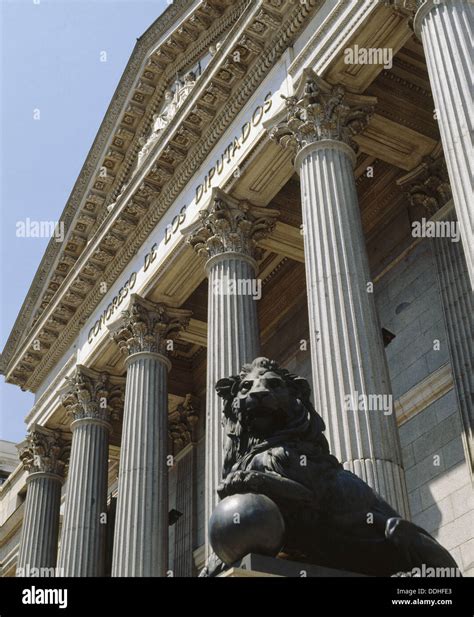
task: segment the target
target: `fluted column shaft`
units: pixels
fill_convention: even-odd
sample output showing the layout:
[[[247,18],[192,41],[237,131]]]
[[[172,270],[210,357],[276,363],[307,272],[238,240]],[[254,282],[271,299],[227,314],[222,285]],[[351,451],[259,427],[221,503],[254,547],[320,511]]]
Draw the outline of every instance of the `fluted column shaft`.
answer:
[[[376,99],[347,92],[342,86],[329,84],[311,70],[305,70],[294,94],[286,99],[286,112],[270,131],[271,138],[296,151],[295,164],[301,180],[303,227],[312,366],[315,406],[325,421],[331,452],[343,463],[344,467],[358,475],[404,516],[408,516],[408,501],[401,460],[401,452],[384,349],[376,311],[353,170],[356,161],[354,136],[365,129],[375,109]]]
[[[402,514],[407,514],[407,498],[404,486],[400,449],[393,409],[389,378],[373,296],[368,287],[370,277],[353,171],[354,153],[344,142],[333,140],[322,140],[300,150],[296,163],[301,178],[304,242],[315,406],[325,420],[331,452],[349,469],[365,481]],[[390,415],[381,408],[371,409],[371,399],[390,403]]]
[[[428,0],[419,8],[414,21],[415,31],[422,41],[438,120],[441,138],[452,190],[471,287],[474,287],[474,247],[471,167],[473,158],[472,139],[473,122],[472,103],[472,36],[471,31],[474,14],[472,0]]]
[[[27,575],[32,568],[55,568],[57,561],[59,523],[62,477],[53,473],[37,472],[29,475],[27,479],[27,491],[25,509],[17,568]]]
[[[113,554],[112,576],[165,576],[167,568],[168,542],[168,469],[166,465],[167,447],[167,416],[168,410],[167,387],[167,374],[170,367],[169,361],[161,354],[143,352],[130,355],[127,361],[127,375],[118,485],[118,495]]]
[[[81,418],[71,423],[72,437],[71,455],[63,523],[59,565],[63,576],[89,577],[104,575],[106,527],[108,462],[108,453],[110,424],[102,420],[90,418]]]
[[[205,467],[206,471],[205,508],[207,522],[219,500],[217,490],[221,478],[223,461],[223,441],[225,437],[222,425],[222,403],[215,390],[216,382],[225,376],[239,374],[243,364],[251,362],[260,355],[260,341],[256,300],[260,295],[256,286],[257,258],[260,252],[256,242],[273,231],[278,211],[255,206],[247,202],[235,199],[218,188],[214,188],[209,203],[200,213],[200,219],[182,232],[198,254],[207,258],[206,265],[209,286],[208,301],[207,391],[206,396],[206,450]],[[206,552],[209,556],[208,530],[206,525]]]
[[[74,374],[66,379],[67,385],[63,388],[61,399],[63,405],[72,418],[71,428],[72,436],[71,452],[62,531],[59,563],[62,575],[83,577],[104,576],[105,567],[107,508],[108,462],[109,439],[112,418],[117,414],[116,408],[122,404],[122,390],[117,381],[113,382],[107,373],[100,373],[83,366],[77,366]]]
[[[56,568],[57,558],[61,492],[61,487],[64,480],[64,470],[67,451],[66,443],[59,432],[34,424],[29,431],[25,440],[18,445],[19,456],[25,469],[29,472],[26,482],[27,491],[17,567],[17,576],[48,576],[53,574],[51,570],[34,572],[32,568]]]
[[[218,502],[217,487],[221,480],[223,457],[222,403],[215,390],[215,385],[223,376],[239,374],[243,364],[248,363],[260,355],[260,340],[257,311],[257,303],[251,294],[224,294],[228,282],[238,290],[239,281],[250,281],[256,279],[255,262],[247,256],[236,253],[224,253],[210,259],[206,267],[209,281],[208,306],[206,418],[206,455],[205,462],[206,484],[206,520],[209,520],[213,510]]]
[[[111,336],[127,356],[127,372],[119,470],[118,491],[113,553],[112,576],[166,576],[168,561],[168,379],[167,375],[172,365],[165,354],[173,348],[173,340],[189,321],[190,311],[168,307],[163,304],[156,304],[132,293],[129,305],[118,320],[109,326]]]
[[[456,391],[460,410],[463,429],[463,438],[468,466],[472,470],[474,459],[474,406],[472,382],[474,371],[472,352],[472,317],[473,313],[472,293],[470,287],[465,257],[459,242],[453,242],[451,238],[444,238],[440,237],[433,240],[433,250],[437,267],[438,279],[446,326],[448,342],[452,365]],[[444,221],[456,221],[456,215],[452,207],[443,218]]]

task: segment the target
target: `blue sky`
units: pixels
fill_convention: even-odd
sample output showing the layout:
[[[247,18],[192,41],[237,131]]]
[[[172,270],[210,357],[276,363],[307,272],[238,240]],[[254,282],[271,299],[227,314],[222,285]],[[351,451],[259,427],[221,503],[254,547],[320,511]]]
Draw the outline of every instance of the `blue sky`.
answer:
[[[165,0],[0,0],[1,13],[0,54],[2,80],[0,94],[0,203],[1,207],[0,256],[0,349],[4,346],[48,242],[45,238],[22,238],[16,236],[17,223],[26,219],[47,221],[58,220],[88,152],[137,39],[170,4]],[[6,383],[0,376],[0,438],[20,442],[25,434],[24,418],[33,404],[33,395]],[[101,53],[106,51],[107,61],[101,62]],[[35,110],[39,110],[39,119],[34,119]]]

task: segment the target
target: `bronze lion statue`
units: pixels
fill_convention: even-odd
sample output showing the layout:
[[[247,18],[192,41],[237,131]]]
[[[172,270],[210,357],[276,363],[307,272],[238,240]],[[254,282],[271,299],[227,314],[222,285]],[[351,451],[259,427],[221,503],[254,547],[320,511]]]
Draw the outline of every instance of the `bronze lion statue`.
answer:
[[[447,551],[426,531],[403,518],[361,479],[343,467],[337,459],[330,454],[323,421],[310,402],[310,387],[305,379],[291,374],[267,358],[258,358],[243,367],[240,375],[221,379],[216,383],[216,392],[224,400],[223,419],[225,438],[222,482],[217,492],[221,499],[234,495],[252,493],[266,496],[276,504],[284,520],[284,538],[279,557],[367,575],[382,576],[400,575],[424,566],[457,568],[456,563]],[[213,576],[227,566],[213,554],[201,576]]]

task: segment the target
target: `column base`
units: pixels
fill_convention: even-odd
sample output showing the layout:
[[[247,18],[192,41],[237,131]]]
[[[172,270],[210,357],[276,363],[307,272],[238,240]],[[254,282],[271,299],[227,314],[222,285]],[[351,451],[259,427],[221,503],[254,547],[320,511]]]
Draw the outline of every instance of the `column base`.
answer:
[[[376,458],[368,458],[364,459],[355,459],[348,461],[341,461],[343,465],[344,469],[353,473],[366,482],[375,492],[398,512],[405,520],[410,520],[410,513],[408,500],[404,488],[404,473],[403,468],[399,464],[392,461]]]

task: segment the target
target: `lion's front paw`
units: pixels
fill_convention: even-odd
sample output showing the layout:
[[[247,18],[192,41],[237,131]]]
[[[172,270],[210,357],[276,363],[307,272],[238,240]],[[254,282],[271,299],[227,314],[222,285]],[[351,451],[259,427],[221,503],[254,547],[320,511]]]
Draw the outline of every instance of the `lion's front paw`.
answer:
[[[226,569],[226,565],[222,561],[215,553],[211,553],[211,554],[207,560],[204,568],[200,571],[199,577],[214,577],[216,576]]]
[[[232,495],[233,494],[247,492],[258,491],[261,483],[260,480],[260,475],[256,472],[239,470],[228,475],[218,488],[217,492],[221,498]]]

